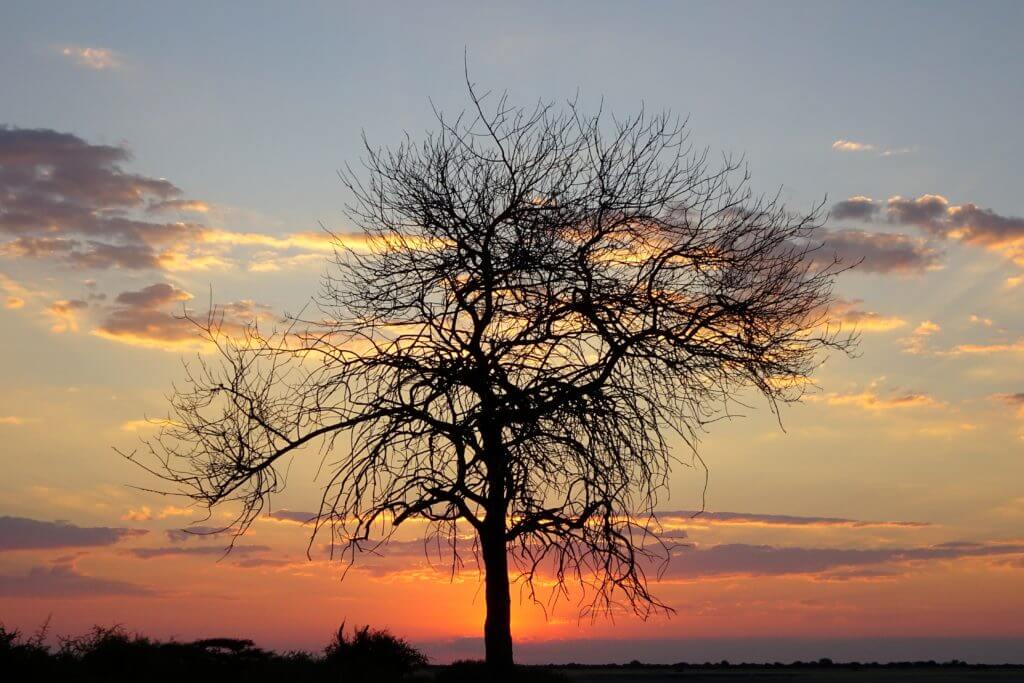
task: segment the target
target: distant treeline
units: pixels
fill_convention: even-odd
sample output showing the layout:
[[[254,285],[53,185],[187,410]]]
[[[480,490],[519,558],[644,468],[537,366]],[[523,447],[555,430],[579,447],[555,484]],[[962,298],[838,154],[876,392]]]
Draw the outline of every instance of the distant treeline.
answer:
[[[128,632],[122,627],[95,627],[87,634],[76,637],[61,637],[56,648],[48,647],[46,626],[30,636],[0,626],[0,675],[5,681],[72,681],[85,683],[144,682],[172,682],[179,683],[232,682],[318,683],[322,681],[385,682],[400,681],[427,664],[427,657],[404,640],[382,630],[358,628],[347,634],[343,625],[322,653],[294,652],[278,653],[255,647],[252,640],[217,638],[185,642],[162,642]]]
[[[250,639],[212,638],[188,642],[160,641],[129,632],[122,627],[96,627],[82,636],[57,638],[57,646],[50,646],[46,625],[30,636],[0,625],[0,677],[5,681],[61,681],[88,683],[152,682],[197,683],[215,682],[273,683],[391,683],[412,678],[426,678],[441,683],[465,683],[494,680],[481,661],[459,661],[449,665],[429,665],[425,655],[403,639],[383,630],[362,627],[346,632],[344,623],[321,653],[294,651],[280,653],[257,648]],[[650,664],[635,660],[625,664],[587,664],[573,663],[518,667],[509,679],[534,683],[558,683],[570,680],[562,671],[628,671],[632,669],[691,672],[731,669],[836,670],[909,669],[1017,670],[1024,676],[1024,666],[1010,664],[996,665],[969,664],[963,660],[896,662],[836,662],[825,658],[814,661],[763,663],[734,663],[727,661],[698,663]]]

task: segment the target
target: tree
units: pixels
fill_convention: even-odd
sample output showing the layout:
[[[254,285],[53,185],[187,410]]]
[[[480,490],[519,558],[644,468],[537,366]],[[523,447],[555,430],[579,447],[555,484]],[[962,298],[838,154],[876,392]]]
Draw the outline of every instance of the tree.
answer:
[[[820,207],[796,216],[774,199],[754,196],[739,165],[726,158],[718,168],[688,144],[685,125],[665,114],[615,119],[543,103],[530,110],[511,106],[506,97],[479,96],[470,85],[472,108],[453,120],[437,112],[438,128],[418,143],[408,138],[394,149],[369,147],[361,171],[347,167],[341,176],[353,198],[346,215],[362,231],[360,248],[341,234],[313,316],[297,316],[286,331],[264,335],[253,325],[241,339],[224,334],[215,316],[198,324],[219,352],[219,362],[200,361],[188,370],[188,385],[173,396],[171,415],[144,465],[201,504],[241,503],[236,529],[243,533],[283,484],[278,468],[303,447],[318,445],[328,474],[314,534],[325,528],[347,561],[369,544],[384,543],[406,519],[425,519],[429,537],[448,542],[454,563],[461,561],[458,533],[471,529],[486,578],[486,662],[497,668],[512,666],[510,568],[534,600],[534,577],[552,575],[561,593],[569,581],[585,585],[588,609],[607,609],[620,600],[642,615],[667,607],[649,591],[648,578],[667,557],[654,512],[674,460],[673,433],[693,452],[708,422],[732,415],[728,407],[754,389],[772,408],[798,399],[824,348],[848,348],[853,342],[826,323],[837,262],[819,258]]]

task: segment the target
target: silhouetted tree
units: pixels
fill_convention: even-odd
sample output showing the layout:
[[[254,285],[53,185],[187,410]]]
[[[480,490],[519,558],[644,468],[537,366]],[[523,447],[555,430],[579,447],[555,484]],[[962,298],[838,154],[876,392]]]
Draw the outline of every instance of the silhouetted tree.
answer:
[[[447,541],[454,564],[463,561],[457,537],[471,528],[486,577],[486,661],[493,667],[511,667],[510,568],[533,599],[537,573],[553,576],[562,595],[569,580],[584,584],[588,609],[608,609],[619,599],[643,616],[667,607],[649,592],[648,577],[668,555],[653,514],[675,458],[669,436],[680,436],[694,456],[701,431],[753,387],[772,406],[798,399],[823,347],[845,348],[853,342],[825,325],[836,265],[816,258],[819,207],[795,216],[773,199],[752,196],[745,173],[727,158],[718,168],[688,145],[685,125],[665,114],[618,119],[582,113],[576,104],[515,108],[503,97],[480,97],[470,86],[471,110],[452,120],[438,113],[438,130],[390,149],[368,148],[363,170],[340,174],[354,198],[346,214],[362,232],[358,249],[342,234],[313,316],[299,316],[286,331],[265,335],[254,326],[241,339],[224,334],[215,318],[198,323],[220,353],[220,362],[200,361],[188,370],[188,385],[173,396],[173,410],[145,465],[202,505],[241,502],[237,528],[244,532],[283,483],[279,467],[302,447],[318,445],[328,474],[315,529],[327,528],[346,562],[369,544],[383,543],[409,518],[428,520],[428,538]]]

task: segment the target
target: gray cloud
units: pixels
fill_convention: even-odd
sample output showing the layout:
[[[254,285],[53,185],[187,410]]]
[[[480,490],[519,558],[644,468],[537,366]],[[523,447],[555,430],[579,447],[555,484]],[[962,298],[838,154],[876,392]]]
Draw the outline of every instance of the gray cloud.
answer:
[[[950,208],[948,215],[948,223],[958,234],[958,239],[967,243],[989,246],[998,246],[1024,240],[1024,217],[1003,216],[988,209],[982,209],[971,203]]]
[[[169,541],[176,543],[197,539],[212,538],[232,534],[232,530],[218,527],[200,526],[192,526],[180,529],[169,529],[165,533]]]
[[[870,220],[876,216],[880,211],[880,207],[869,198],[862,196],[854,196],[836,203],[833,206],[830,213],[830,218],[838,220],[844,220],[848,219],[857,220]]]
[[[847,266],[859,263],[856,268],[859,272],[907,274],[921,273],[938,265],[941,254],[921,240],[902,234],[870,232],[853,229],[823,230],[818,236],[823,242],[822,247],[811,256],[823,266],[831,265],[834,256]]]
[[[52,566],[33,566],[26,575],[20,576],[0,575],[0,596],[8,598],[87,598],[111,596],[142,597],[154,596],[159,593],[144,586],[124,581],[90,576],[78,572],[71,563],[59,563]]]
[[[208,318],[219,331],[228,334],[240,334],[247,325],[256,320],[271,317],[269,306],[248,300],[215,305],[212,311],[198,313],[183,308],[183,303],[192,299],[191,294],[169,283],[156,283],[137,290],[125,291],[118,294],[97,325],[95,332],[103,337],[127,343],[175,350],[202,347],[203,340],[199,329],[193,321],[197,319],[206,322]]]
[[[121,166],[132,158],[124,147],[90,144],[76,136],[47,129],[28,129],[0,126],[0,235],[6,234],[15,239],[1,246],[4,254],[58,260],[79,268],[103,269],[115,267],[136,269],[159,268],[162,250],[198,239],[204,229],[197,224],[142,220],[137,216],[156,210],[193,208],[201,204],[182,197],[182,191],[169,181],[127,172]]]
[[[49,522],[20,517],[2,516],[0,520],[0,551],[106,546],[114,544],[124,539],[147,534],[145,530],[122,528],[100,527],[80,527],[63,521]]]
[[[933,231],[932,227],[945,216],[949,204],[947,199],[939,195],[931,195],[927,194],[914,199],[905,198],[898,196],[891,197],[887,203],[887,214],[890,221],[895,223],[915,225]]]
[[[840,549],[826,548],[780,547],[766,545],[726,544],[704,547],[683,548],[674,551],[664,576],[678,578],[694,578],[712,576],[741,575],[770,576],[804,574],[821,574],[835,570],[883,564],[960,559],[969,557],[1012,556],[1024,554],[1024,544],[984,544],[960,542],[913,548]]]
[[[292,522],[303,524],[311,523],[318,517],[318,513],[300,511],[278,510],[267,514],[267,517],[274,520]]]
[[[191,295],[171,284],[165,283],[157,283],[136,291],[125,291],[117,295],[115,302],[128,307],[139,308],[155,308],[164,306],[171,303],[191,299]]]
[[[173,546],[142,548],[133,548],[125,551],[139,559],[150,559],[171,556],[206,556],[215,555],[219,556],[236,555],[249,555],[267,552],[271,550],[270,546],[260,545],[236,545],[230,548],[218,546]]]
[[[956,238],[964,243],[998,247],[1024,240],[1024,217],[1004,216],[990,209],[983,209],[972,203],[952,206],[944,196],[927,194],[914,199],[895,196],[888,200],[887,213],[889,220],[894,223],[914,225],[935,236]]]

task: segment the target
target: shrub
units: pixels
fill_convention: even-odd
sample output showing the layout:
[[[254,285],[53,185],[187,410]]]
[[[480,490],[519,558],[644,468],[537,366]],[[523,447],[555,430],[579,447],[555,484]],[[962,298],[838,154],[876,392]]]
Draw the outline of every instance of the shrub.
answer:
[[[325,662],[329,669],[341,675],[341,680],[347,683],[382,683],[400,680],[417,668],[427,664],[427,657],[403,639],[393,635],[386,630],[372,629],[368,626],[354,629],[351,637],[346,635],[344,622],[332,641],[325,649]]]

